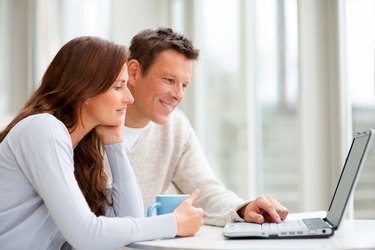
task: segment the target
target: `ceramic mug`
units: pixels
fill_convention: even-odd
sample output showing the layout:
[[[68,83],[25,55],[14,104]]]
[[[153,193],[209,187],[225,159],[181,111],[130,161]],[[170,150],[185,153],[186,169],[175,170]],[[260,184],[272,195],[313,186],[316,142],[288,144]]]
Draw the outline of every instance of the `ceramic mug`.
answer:
[[[173,195],[157,195],[155,201],[156,199],[156,202],[150,205],[147,210],[147,217],[149,217],[153,216],[154,211],[156,208],[156,215],[160,215],[165,214],[172,213],[177,206],[184,200],[188,198],[191,195],[185,194],[175,194]]]

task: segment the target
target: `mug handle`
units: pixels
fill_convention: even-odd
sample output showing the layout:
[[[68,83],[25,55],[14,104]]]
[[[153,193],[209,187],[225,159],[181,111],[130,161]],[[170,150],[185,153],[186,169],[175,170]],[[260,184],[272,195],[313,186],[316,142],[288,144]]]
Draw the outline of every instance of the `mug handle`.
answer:
[[[147,210],[147,217],[151,217],[153,213],[154,209],[161,206],[161,203],[160,202],[156,202],[156,203],[150,205]]]

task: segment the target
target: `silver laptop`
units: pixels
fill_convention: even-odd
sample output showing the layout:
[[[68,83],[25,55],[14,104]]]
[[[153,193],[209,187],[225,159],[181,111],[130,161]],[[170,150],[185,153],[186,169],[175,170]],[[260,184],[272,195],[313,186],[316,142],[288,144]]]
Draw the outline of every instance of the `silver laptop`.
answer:
[[[261,224],[242,222],[237,222],[227,223],[223,230],[223,235],[228,238],[326,238],[332,236],[338,228],[346,208],[350,196],[355,187],[356,183],[365,160],[374,131],[370,129],[362,132],[356,132],[353,136],[351,147],[348,154],[332,199],[325,218],[313,218],[294,220],[286,220],[279,224],[275,223],[265,223]]]

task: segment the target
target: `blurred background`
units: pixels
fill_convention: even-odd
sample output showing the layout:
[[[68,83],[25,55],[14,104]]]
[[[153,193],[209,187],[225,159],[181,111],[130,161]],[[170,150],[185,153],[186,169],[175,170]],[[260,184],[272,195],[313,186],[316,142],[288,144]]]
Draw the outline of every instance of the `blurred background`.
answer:
[[[61,46],[74,37],[84,35],[96,35],[128,46],[133,35],[146,28],[171,27],[189,37],[200,51],[200,59],[195,63],[192,83],[186,91],[185,98],[181,108],[185,111],[197,133],[213,170],[226,186],[244,198],[250,198],[262,194],[271,194],[289,208],[290,212],[327,209],[348,151],[353,132],[375,127],[374,67],[375,55],[375,1],[371,0],[133,0],[0,0],[0,128],[6,125],[38,85],[43,73],[51,60]],[[375,143],[369,154],[347,215],[357,218],[375,218]]]

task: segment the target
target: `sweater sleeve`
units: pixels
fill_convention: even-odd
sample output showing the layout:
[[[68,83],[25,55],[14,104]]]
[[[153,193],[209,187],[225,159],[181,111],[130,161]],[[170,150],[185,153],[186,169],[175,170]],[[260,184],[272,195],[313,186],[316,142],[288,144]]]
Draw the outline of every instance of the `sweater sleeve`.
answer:
[[[237,210],[250,202],[241,199],[234,193],[226,188],[222,182],[216,178],[209,165],[199,142],[190,124],[184,116],[185,120],[184,129],[182,152],[181,151],[173,179],[173,183],[182,193],[189,193],[198,187],[201,191],[201,195],[193,205],[204,208],[204,216],[205,224],[220,226],[224,226],[226,222],[233,221],[244,221],[237,213]]]
[[[112,183],[110,191],[110,200],[112,201],[112,205],[106,209],[106,216],[113,217],[123,217],[127,216],[138,217],[140,218],[144,216],[143,210],[144,210],[141,192],[134,173],[127,156],[123,142],[118,144],[106,145],[105,146],[106,155],[110,166],[112,177]]]
[[[113,218],[101,216],[97,217],[92,213],[79,187],[74,175],[73,149],[69,134],[64,125],[52,116],[43,116],[34,119],[25,126],[19,137],[20,141],[14,144],[17,159],[22,170],[47,208],[50,215],[66,239],[76,249],[112,249],[121,247],[135,241],[174,237],[176,233],[176,221],[173,214],[148,218],[135,218],[131,217]],[[108,150],[115,155],[119,145],[114,145],[115,150]],[[133,177],[128,175],[125,179],[132,181]],[[133,209],[138,209],[140,204],[136,204]],[[131,196],[129,202],[136,198]]]

